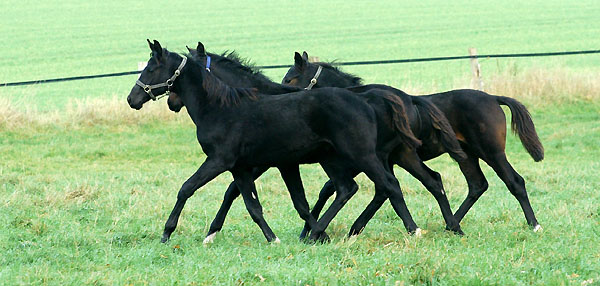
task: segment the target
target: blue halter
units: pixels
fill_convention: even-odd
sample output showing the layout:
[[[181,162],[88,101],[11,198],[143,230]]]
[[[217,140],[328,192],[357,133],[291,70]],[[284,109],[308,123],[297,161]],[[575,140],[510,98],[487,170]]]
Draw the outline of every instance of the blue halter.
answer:
[[[211,57],[207,55],[206,66],[206,70],[210,72],[211,58]]]

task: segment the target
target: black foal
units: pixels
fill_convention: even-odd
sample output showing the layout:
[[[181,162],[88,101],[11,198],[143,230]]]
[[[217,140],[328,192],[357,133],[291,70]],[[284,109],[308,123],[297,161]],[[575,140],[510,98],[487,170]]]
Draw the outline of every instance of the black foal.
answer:
[[[388,197],[409,232],[414,232],[418,229],[406,207],[400,188],[387,163],[393,150],[403,148],[414,151],[420,143],[411,132],[407,122],[403,104],[387,91],[373,90],[359,95],[344,89],[330,88],[279,95],[264,96],[251,89],[236,88],[226,85],[209,72],[206,65],[163,49],[157,41],[149,42],[152,56],[127,98],[130,108],[141,109],[145,102],[158,98],[154,93],[158,94],[171,92],[169,106],[176,111],[184,106],[197,128],[197,138],[207,158],[197,171],[184,183],[179,191],[175,205],[165,225],[162,242],[166,242],[174,230],[187,199],[198,189],[225,171],[231,172],[240,191],[251,217],[259,225],[268,242],[279,241],[264,219],[254,184],[253,168],[278,167],[286,182],[298,213],[312,227],[311,240],[327,239],[324,231],[331,220],[359,188],[352,178],[363,171],[375,184],[376,192]],[[334,184],[337,194],[336,199],[318,222],[310,215],[298,172],[298,164],[319,162]]]
[[[196,49],[188,48],[194,59],[202,63],[211,63],[210,72],[227,84],[242,87],[250,87],[257,88],[261,93],[270,94],[281,94],[293,91],[299,91],[303,89],[273,82],[239,58],[234,52],[224,55],[218,55],[206,52],[204,46],[199,42]],[[434,138],[441,141],[440,146],[454,158],[460,160],[465,157],[451,127],[441,112],[432,104],[427,99],[413,98],[400,94],[396,96],[407,108],[406,112],[409,116],[410,124],[427,127],[428,132],[438,134]],[[453,217],[439,174],[430,169],[423,163],[414,150],[399,147],[392,155],[392,162],[405,169],[420,181],[434,196],[438,202],[448,229],[452,230],[458,233],[462,233],[459,225]],[[233,182],[227,190],[220,208],[211,225],[205,241],[207,243],[212,242],[216,233],[221,230],[228,211],[232,203],[241,193]],[[329,197],[334,194],[335,190],[332,182],[327,182],[320,195]],[[318,215],[324,206],[326,200],[319,200],[312,213]],[[307,223],[301,234],[301,238],[305,237],[309,228]],[[256,179],[267,169],[255,170]],[[356,93],[365,92],[349,89]],[[391,89],[386,86],[380,86],[384,89]],[[351,230],[350,235],[357,231]],[[390,92],[397,92],[393,88]]]

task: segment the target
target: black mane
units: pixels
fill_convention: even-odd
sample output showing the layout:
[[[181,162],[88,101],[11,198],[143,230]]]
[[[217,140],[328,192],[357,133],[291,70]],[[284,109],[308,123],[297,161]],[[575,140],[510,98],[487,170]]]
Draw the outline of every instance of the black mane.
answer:
[[[333,71],[337,73],[341,76],[346,80],[350,81],[353,85],[357,86],[359,85],[363,85],[363,79],[355,75],[345,72],[342,71],[335,66],[335,62],[328,62],[330,63],[324,62],[316,62],[313,64],[316,64],[321,66],[325,69],[333,70]]]
[[[264,75],[261,70],[256,67],[256,65],[247,58],[243,58],[235,51],[225,51],[220,55],[209,53],[209,54],[217,63],[232,70],[237,70],[245,74],[251,74],[254,78],[270,82],[271,80]]]
[[[218,103],[222,106],[227,106],[227,107],[239,104],[240,100],[243,98],[248,98],[252,100],[256,100],[257,89],[253,88],[246,88],[232,87],[224,83],[210,72],[206,70],[204,66],[197,61],[192,56],[188,56],[188,62],[197,66],[202,74],[202,85],[207,93],[207,98],[212,102]]]
[[[245,71],[254,73],[255,74],[262,74],[261,70],[256,67],[255,63],[254,63],[248,58],[244,58],[239,55],[235,50],[231,51],[225,50],[220,56],[224,58],[221,60],[229,60],[228,63],[233,65]]]

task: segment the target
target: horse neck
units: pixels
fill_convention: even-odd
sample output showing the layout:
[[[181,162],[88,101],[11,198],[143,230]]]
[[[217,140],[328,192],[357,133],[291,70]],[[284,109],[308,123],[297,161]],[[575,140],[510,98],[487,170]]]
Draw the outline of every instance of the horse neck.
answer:
[[[319,80],[320,86],[325,87],[335,87],[344,88],[349,87],[357,85],[356,84],[353,79],[343,74],[339,71],[327,68],[324,68],[320,79]]]
[[[256,88],[261,94],[280,94],[294,92],[301,90],[300,88],[278,84],[267,78],[263,75],[245,71],[234,71],[229,68],[215,64],[211,72],[218,78],[225,83],[231,86],[247,88]]]
[[[173,90],[180,98],[183,102],[190,117],[196,126],[200,127],[202,121],[202,117],[205,113],[205,110],[210,110],[213,103],[210,102],[207,97],[207,93],[203,87],[202,82],[197,79],[202,78],[202,74],[201,70],[193,65],[188,65],[182,71],[177,81],[175,82]]]

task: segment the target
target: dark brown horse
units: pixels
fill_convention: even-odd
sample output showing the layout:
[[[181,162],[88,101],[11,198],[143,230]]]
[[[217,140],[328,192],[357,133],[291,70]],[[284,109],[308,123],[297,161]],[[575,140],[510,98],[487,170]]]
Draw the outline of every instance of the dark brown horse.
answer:
[[[389,198],[396,212],[402,219],[407,230],[412,233],[418,229],[406,206],[398,183],[388,166],[390,153],[400,148],[413,151],[421,143],[413,135],[408,124],[402,102],[387,91],[374,90],[360,94],[337,88],[329,88],[278,95],[263,96],[254,89],[237,88],[226,85],[208,71],[207,63],[193,60],[168,51],[157,42],[148,41],[153,54],[127,98],[130,108],[141,109],[146,101],[159,99],[158,94],[174,92],[178,96],[170,96],[169,106],[176,111],[184,106],[196,127],[197,139],[207,157],[200,167],[182,186],[178,193],[175,205],[166,223],[161,241],[168,241],[177,224],[181,212],[187,200],[201,187],[225,171],[231,172],[252,219],[257,223],[268,241],[279,241],[264,219],[254,184],[253,168],[278,167],[285,181],[299,215],[309,224],[313,231],[310,240],[327,239],[324,231],[331,220],[359,188],[353,178],[362,171],[374,182],[376,191]],[[334,202],[318,222],[311,216],[299,176],[298,164],[319,162],[334,184],[337,195]]]
[[[516,100],[508,97],[490,95],[481,91],[465,89],[433,94],[412,98],[424,97],[428,99],[442,111],[451,124],[455,134],[467,156],[467,160],[458,160],[458,164],[467,181],[469,190],[468,195],[455,214],[455,218],[460,222],[468,211],[489,186],[479,164],[480,158],[494,170],[521,205],[527,222],[535,231],[542,229],[535,216],[527,195],[524,179],[518,174],[507,160],[505,153],[506,131],[506,122],[505,115],[500,105],[507,105],[512,113],[512,129],[519,137],[524,147],[535,161],[541,161],[544,156],[544,150],[536,132],[531,116],[525,106]],[[314,88],[327,87],[353,87],[349,89],[361,91],[368,90],[368,86],[359,87],[363,79],[341,71],[329,63],[309,63],[307,52],[302,55],[295,53],[294,66],[289,69],[282,82],[289,85]],[[437,157],[445,152],[437,139],[423,136],[437,136],[424,130],[422,125],[412,130],[423,143],[418,152],[421,159],[428,160]],[[368,220],[381,205],[385,199],[380,198],[373,201],[362,216]],[[317,205],[325,205],[320,196]],[[361,223],[357,228],[364,227]],[[313,215],[318,216],[313,210]]]

